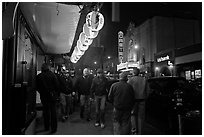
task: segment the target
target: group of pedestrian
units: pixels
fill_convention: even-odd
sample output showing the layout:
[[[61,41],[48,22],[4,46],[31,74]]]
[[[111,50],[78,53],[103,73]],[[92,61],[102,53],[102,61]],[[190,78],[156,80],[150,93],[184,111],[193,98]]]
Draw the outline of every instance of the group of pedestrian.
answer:
[[[147,87],[147,83],[145,77],[139,76],[140,71],[137,67],[133,71],[133,76],[129,78],[128,79],[128,74],[129,73],[125,72],[120,73],[119,78],[119,82],[117,82],[111,85],[110,91],[108,96],[109,100],[109,101],[113,103],[113,129],[114,134],[118,135],[122,134],[120,135],[136,134],[141,135],[144,122],[145,110],[145,103]]]
[[[49,130],[51,126],[51,132],[54,133],[57,131],[57,114],[56,110],[57,98],[60,98],[62,120],[66,121],[73,110],[72,95],[77,93],[79,95],[80,109],[80,113],[79,115],[81,119],[86,119],[88,122],[92,120],[91,113],[93,101],[95,104],[95,108],[96,120],[94,126],[96,127],[100,126],[102,129],[105,128],[105,109],[107,100],[113,104],[113,128],[114,134],[131,134],[131,130],[137,134],[141,134],[142,127],[144,122],[144,110],[146,94],[146,78],[138,76],[139,72],[139,69],[133,69],[134,76],[128,79],[128,73],[124,72],[119,75],[119,82],[116,82],[111,85],[110,90],[108,87],[108,79],[105,77],[102,69],[98,69],[96,76],[90,73],[90,68],[85,68],[82,75],[76,78],[74,83],[68,73],[63,74],[62,69],[58,70],[57,75],[51,72],[48,64],[44,63],[41,69],[42,73],[38,74],[36,80],[36,84],[38,92],[39,90],[41,101],[43,106],[43,110],[44,124],[45,130]]]
[[[103,128],[105,127],[105,108],[106,98],[108,93],[107,84],[108,82],[106,78],[103,73],[103,71],[102,69],[98,69],[97,71],[97,75],[94,77],[91,73],[90,75],[90,70],[89,68],[85,68],[83,71],[83,76],[79,77],[76,82],[75,87],[76,91],[80,94],[80,117],[81,119],[85,118],[88,122],[89,121],[92,119],[91,116],[91,109],[92,103],[95,99],[96,118],[95,127],[101,126],[102,129]]]
[[[57,109],[56,105],[60,103],[61,117],[62,121],[66,121],[71,113],[73,112],[73,103],[72,96],[77,93],[79,95],[80,105],[80,118],[89,121],[91,120],[91,106],[93,101],[95,100],[96,115],[96,119],[95,126],[101,126],[101,128],[105,128],[105,122],[104,118],[105,114],[105,104],[108,91],[107,86],[107,80],[103,74],[103,70],[98,68],[97,72],[97,76],[94,77],[90,72],[90,68],[84,68],[82,76],[77,77],[74,83],[71,78],[69,73],[63,71],[62,67],[58,67],[58,70],[56,74],[51,71],[49,64],[43,63],[41,69],[41,73],[37,75],[36,80],[36,86],[37,90],[40,94],[40,98],[43,106],[43,112],[44,124],[45,130],[49,130],[51,126],[51,133],[55,133],[57,130]]]

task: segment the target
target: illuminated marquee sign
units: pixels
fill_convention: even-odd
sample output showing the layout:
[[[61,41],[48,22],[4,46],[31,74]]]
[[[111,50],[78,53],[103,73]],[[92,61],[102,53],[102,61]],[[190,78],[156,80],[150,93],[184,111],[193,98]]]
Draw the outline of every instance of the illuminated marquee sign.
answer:
[[[128,62],[124,63],[120,63],[118,66],[117,64],[117,71],[123,69],[128,69]]]
[[[119,62],[122,63],[123,61],[123,33],[124,32],[120,31],[118,33],[118,48]]]
[[[117,66],[117,71],[125,69],[127,70],[129,68],[135,68],[135,67],[139,68],[139,61],[137,62],[129,62],[121,63],[118,65]]]

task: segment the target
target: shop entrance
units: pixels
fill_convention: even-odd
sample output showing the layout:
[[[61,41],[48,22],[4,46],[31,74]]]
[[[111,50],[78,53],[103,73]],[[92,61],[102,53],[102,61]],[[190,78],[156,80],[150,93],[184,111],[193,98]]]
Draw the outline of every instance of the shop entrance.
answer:
[[[163,76],[171,76],[171,72],[168,67],[165,66],[161,68],[160,75]]]

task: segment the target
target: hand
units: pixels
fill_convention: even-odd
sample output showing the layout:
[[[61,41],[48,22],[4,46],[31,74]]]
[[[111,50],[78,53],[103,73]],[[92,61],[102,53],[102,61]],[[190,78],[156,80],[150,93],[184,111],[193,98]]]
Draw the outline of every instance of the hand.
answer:
[[[95,100],[93,98],[89,98],[91,102],[92,101]]]

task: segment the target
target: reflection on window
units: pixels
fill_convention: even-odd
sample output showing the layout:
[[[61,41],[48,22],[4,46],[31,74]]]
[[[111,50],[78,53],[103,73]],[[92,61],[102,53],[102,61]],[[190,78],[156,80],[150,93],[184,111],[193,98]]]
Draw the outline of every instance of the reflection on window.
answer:
[[[195,78],[201,78],[201,69],[197,70],[195,70]]]
[[[191,74],[191,78],[194,79],[195,79],[194,71],[192,71]]]
[[[185,76],[187,80],[190,80],[191,78],[191,72],[189,71],[185,71]]]

